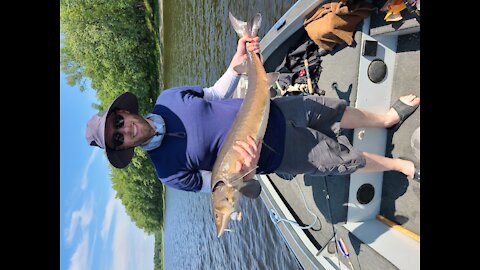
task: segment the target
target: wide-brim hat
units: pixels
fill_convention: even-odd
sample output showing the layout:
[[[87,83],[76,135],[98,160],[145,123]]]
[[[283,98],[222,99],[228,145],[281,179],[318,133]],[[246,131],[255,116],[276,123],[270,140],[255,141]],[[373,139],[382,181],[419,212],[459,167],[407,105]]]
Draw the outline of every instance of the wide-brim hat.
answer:
[[[101,148],[105,149],[109,161],[115,168],[124,168],[129,164],[134,154],[134,147],[122,150],[116,150],[109,147],[105,144],[105,125],[107,116],[113,111],[117,109],[122,109],[134,114],[138,114],[138,101],[136,96],[130,92],[126,92],[117,97],[112,103],[107,110],[96,114],[87,122],[86,138],[88,143],[93,146],[97,146]]]

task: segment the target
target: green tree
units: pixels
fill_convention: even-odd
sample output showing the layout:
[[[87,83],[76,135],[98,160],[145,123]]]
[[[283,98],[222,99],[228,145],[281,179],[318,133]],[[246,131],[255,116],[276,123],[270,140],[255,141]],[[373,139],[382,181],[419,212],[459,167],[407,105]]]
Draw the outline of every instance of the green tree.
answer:
[[[103,110],[120,94],[128,91],[136,94],[139,100],[140,114],[145,114],[153,107],[153,103],[160,92],[159,56],[158,35],[158,25],[152,28],[152,9],[146,0],[60,0],[60,25],[63,35],[60,51],[60,60],[61,70],[66,74],[68,85],[80,85],[80,92],[85,90],[87,81],[90,81],[100,103],[91,105],[96,109]],[[139,228],[150,234],[163,229],[164,193],[164,187],[157,178],[153,166],[143,150],[137,148],[131,164],[121,171],[111,166],[112,187],[117,191],[116,197],[120,199],[125,207],[127,213]]]
[[[79,85],[82,92],[86,86],[85,77],[91,78],[91,87],[96,90],[98,98],[105,107],[117,96],[122,93],[128,91],[135,93],[139,97],[140,105],[140,110],[144,113],[153,106],[153,101],[159,93],[158,54],[154,39],[155,35],[147,25],[149,16],[146,15],[145,2],[128,0],[120,1],[94,0],[61,0],[61,30],[64,34],[62,41],[63,45],[60,50],[61,69],[67,75],[67,82],[71,85]]]
[[[152,178],[155,173],[154,169],[150,162],[146,163],[142,162],[146,158],[144,150],[136,149],[136,154],[129,165],[125,168],[120,170],[112,167],[111,175],[112,181],[112,186],[117,192],[116,197],[120,199],[125,207],[127,213],[132,219],[138,227],[143,229],[147,233],[151,234],[163,228],[164,198],[164,186],[156,177]]]

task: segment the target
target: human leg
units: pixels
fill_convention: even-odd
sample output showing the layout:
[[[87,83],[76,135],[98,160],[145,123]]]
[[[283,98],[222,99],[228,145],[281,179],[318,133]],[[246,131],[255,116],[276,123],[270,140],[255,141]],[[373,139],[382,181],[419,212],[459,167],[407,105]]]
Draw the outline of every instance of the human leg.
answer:
[[[404,174],[409,177],[413,177],[414,175],[415,167],[412,161],[395,158],[390,158],[371,153],[366,152],[362,152],[363,156],[365,157],[366,163],[363,168],[360,168],[355,172],[362,173],[380,172],[392,170],[400,172]]]
[[[352,107],[347,107],[342,117],[340,124],[340,128],[352,129],[357,128],[382,127],[387,128],[394,125],[400,121],[400,117],[396,110],[392,108],[385,114],[380,114],[369,112],[365,110]],[[417,107],[420,103],[420,98],[412,94],[400,97],[400,100],[404,103],[410,106]]]
[[[411,161],[389,158],[370,153],[362,152],[354,149],[346,137],[338,134],[347,113],[346,104],[343,100],[319,97],[294,97],[290,99],[283,99],[276,102],[286,117],[286,131],[284,157],[281,164],[277,170],[279,172],[293,174],[334,175],[349,174],[355,172],[378,172],[392,170],[401,172],[408,176],[413,176],[415,169]],[[346,116],[350,122],[358,121],[367,125],[375,123],[381,127],[386,127],[385,120],[386,116],[375,114],[354,108],[347,107],[352,114]],[[411,106],[418,106],[420,99],[413,95],[401,97],[402,101]],[[390,126],[399,121],[398,114],[394,112],[397,117],[396,122],[391,120]],[[357,127],[353,123],[351,128]],[[391,114],[389,118],[395,118]]]
[[[346,100],[313,95],[308,96],[294,96],[275,99],[273,101],[280,109],[285,117],[286,127],[284,153],[282,161],[276,172],[278,173],[295,175],[296,174],[324,175],[339,174],[349,174],[361,167],[365,166],[365,160],[361,152],[354,149],[346,136],[341,134],[340,121],[347,105]]]
[[[284,156],[281,164],[276,172],[291,174],[328,175],[342,175],[354,173],[367,173],[389,171],[391,170],[400,172],[411,178],[414,177],[415,170],[415,166],[412,161],[396,158],[390,158],[371,153],[358,151],[353,148],[347,138],[342,135],[335,140],[314,129],[302,127],[287,126],[286,141]]]
[[[276,99],[273,100],[280,108],[284,116],[288,123],[292,123],[297,127],[302,127],[315,129],[332,138],[339,136],[341,132],[340,122],[345,110],[348,105],[346,101],[341,99],[314,95],[310,95],[306,96],[289,96]]]
[[[350,174],[365,166],[366,162],[363,153],[353,148],[345,135],[340,135],[334,139],[312,128],[296,126],[294,123],[287,123],[286,130],[285,145],[283,158],[281,164],[276,170],[277,173],[294,175],[299,174],[305,174],[317,176],[334,175],[345,175]]]

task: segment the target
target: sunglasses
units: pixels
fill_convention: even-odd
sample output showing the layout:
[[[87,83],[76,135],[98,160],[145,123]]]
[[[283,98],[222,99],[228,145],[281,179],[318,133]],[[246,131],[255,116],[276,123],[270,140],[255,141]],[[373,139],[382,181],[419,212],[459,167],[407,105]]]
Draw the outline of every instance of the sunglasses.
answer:
[[[113,143],[115,147],[117,147],[121,146],[124,142],[124,136],[122,133],[118,132],[114,132],[113,137]],[[118,130],[124,126],[124,117],[120,115],[116,114],[115,113],[114,124],[114,128]]]

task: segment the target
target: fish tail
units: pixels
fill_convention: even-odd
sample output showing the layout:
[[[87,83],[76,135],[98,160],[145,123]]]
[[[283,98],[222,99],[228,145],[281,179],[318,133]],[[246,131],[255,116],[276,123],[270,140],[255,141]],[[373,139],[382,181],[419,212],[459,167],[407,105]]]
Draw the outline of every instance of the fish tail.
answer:
[[[229,12],[229,18],[233,27],[235,31],[239,36],[241,38],[245,36],[249,37],[253,37],[257,36],[259,28],[260,28],[262,18],[260,13],[257,13],[251,20],[247,22],[239,20],[233,16],[231,12]]]

